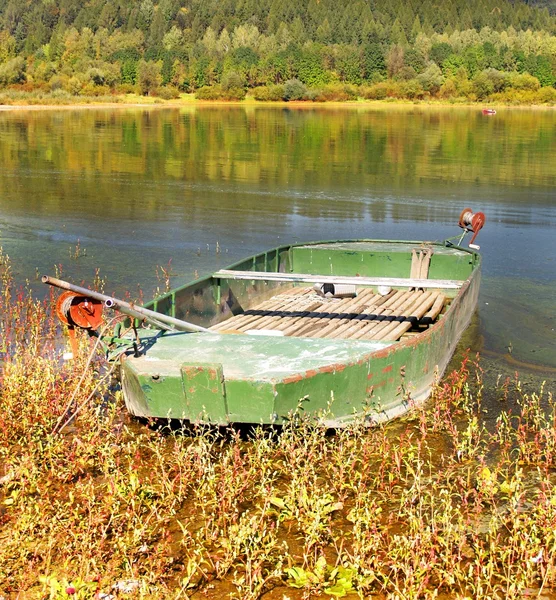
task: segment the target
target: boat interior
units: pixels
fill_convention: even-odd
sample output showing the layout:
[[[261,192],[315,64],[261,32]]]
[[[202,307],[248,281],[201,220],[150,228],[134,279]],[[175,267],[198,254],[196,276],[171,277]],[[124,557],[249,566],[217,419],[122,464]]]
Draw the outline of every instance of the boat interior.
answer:
[[[203,326],[215,332],[229,332],[280,336],[392,342],[421,333],[442,317],[477,264],[475,255],[460,248],[451,248],[438,244],[363,240],[357,241],[315,243],[296,246],[285,246],[251,257],[169,293],[153,302],[152,309]]]
[[[312,287],[291,287],[256,306],[211,327],[212,331],[231,333],[245,333],[335,339],[396,341],[405,336],[421,332],[436,320],[448,303],[448,299],[441,291],[415,290],[389,290],[385,293],[379,293],[370,288],[358,288],[348,297],[323,296]]]
[[[428,279],[433,252],[429,247],[411,253],[409,278],[401,283],[409,286],[402,289],[394,289],[388,285],[377,285],[366,287],[352,285],[319,284],[309,287],[300,283],[241,313],[210,327],[214,331],[334,339],[395,341],[421,332],[437,320],[450,301],[442,290],[431,290],[418,287],[418,281]],[[311,276],[293,275],[283,275],[293,281],[297,279],[311,279]],[[225,271],[223,275],[230,277],[241,277],[241,272]],[[261,278],[271,276],[260,273]]]

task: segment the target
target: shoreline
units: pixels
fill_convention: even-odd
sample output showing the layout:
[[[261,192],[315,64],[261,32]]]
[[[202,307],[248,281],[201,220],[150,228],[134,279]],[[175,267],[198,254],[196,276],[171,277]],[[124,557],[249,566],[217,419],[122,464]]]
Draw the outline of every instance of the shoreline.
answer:
[[[482,110],[486,108],[490,109],[521,110],[556,110],[556,105],[540,104],[526,104],[512,105],[501,103],[457,102],[436,102],[393,100],[359,100],[322,102],[302,101],[272,101],[264,102],[249,98],[245,100],[230,101],[218,100],[199,100],[189,97],[169,100],[142,98],[128,100],[125,96],[117,96],[122,100],[109,102],[72,102],[56,104],[0,104],[0,112],[59,110],[81,110],[126,108],[143,109],[151,109],[223,107],[243,107],[250,108],[273,107],[302,109],[331,108],[392,110],[421,109],[473,109]]]

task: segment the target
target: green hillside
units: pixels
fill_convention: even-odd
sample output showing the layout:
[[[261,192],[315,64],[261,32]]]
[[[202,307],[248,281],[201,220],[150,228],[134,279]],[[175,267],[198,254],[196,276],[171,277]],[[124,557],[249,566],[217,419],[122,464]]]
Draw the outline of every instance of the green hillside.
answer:
[[[556,81],[556,18],[553,14],[554,0],[542,0],[538,4],[500,0],[191,0],[95,0],[0,0],[0,85],[14,94],[33,91],[86,96],[134,91],[171,97],[183,92],[195,92],[203,98],[241,98],[247,89],[258,88],[253,94],[260,99],[348,99],[354,96],[423,98],[432,97],[482,99],[502,94],[516,101],[538,98],[551,102],[553,86]]]

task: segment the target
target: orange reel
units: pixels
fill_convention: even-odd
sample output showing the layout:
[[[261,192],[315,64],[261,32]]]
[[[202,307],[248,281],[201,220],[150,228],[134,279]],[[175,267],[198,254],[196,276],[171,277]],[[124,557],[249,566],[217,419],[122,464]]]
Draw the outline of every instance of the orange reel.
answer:
[[[482,212],[473,213],[471,208],[466,208],[461,212],[458,224],[462,228],[474,233],[470,241],[469,247],[479,249],[479,246],[474,245],[474,242],[480,230],[484,225],[486,221],[486,215]]]
[[[58,299],[56,305],[56,313],[61,322],[67,325],[73,355],[77,356],[77,342],[75,336],[75,327],[88,330],[90,332],[97,329],[102,323],[102,314],[103,306],[100,301],[92,298],[69,291],[65,291]]]

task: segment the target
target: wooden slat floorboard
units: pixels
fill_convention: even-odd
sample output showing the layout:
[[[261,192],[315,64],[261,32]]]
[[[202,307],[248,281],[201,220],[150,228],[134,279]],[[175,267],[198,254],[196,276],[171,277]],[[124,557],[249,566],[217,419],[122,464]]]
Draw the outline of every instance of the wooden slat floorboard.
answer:
[[[391,321],[387,320],[382,320],[385,318],[397,316],[403,313],[404,307],[416,301],[416,297],[423,292],[406,292],[398,295],[398,297],[392,302],[384,305],[381,310],[377,311],[375,314],[382,319],[362,322],[362,326],[357,330],[350,332],[350,339],[372,339],[375,333],[387,325]]]
[[[251,330],[264,330],[281,331],[285,336],[308,337],[327,339],[379,340],[394,341],[407,334],[417,320],[421,320],[420,327],[435,321],[442,310],[447,300],[441,291],[406,290],[394,290],[384,296],[375,293],[369,288],[360,288],[356,297],[340,299],[321,297],[311,288],[296,287],[279,294],[243,313],[230,318],[212,327],[211,331],[245,332]]]

